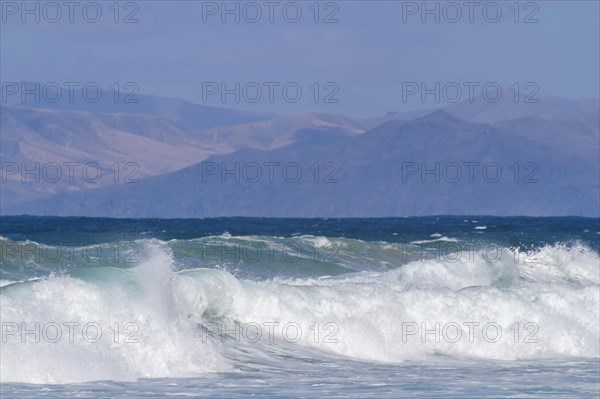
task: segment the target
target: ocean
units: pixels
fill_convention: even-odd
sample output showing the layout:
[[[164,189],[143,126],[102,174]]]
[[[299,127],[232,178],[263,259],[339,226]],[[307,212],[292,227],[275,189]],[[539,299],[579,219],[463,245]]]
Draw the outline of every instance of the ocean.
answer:
[[[236,397],[519,398],[599,398],[600,383],[600,218],[561,218],[441,216],[435,217],[367,219],[299,219],[231,218],[185,220],[24,217],[0,217],[1,397],[61,398],[66,397]]]

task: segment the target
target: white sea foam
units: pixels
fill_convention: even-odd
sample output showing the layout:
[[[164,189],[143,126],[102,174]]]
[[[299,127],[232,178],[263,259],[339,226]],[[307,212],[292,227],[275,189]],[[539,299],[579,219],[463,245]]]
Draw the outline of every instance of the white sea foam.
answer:
[[[197,269],[173,272],[173,259],[166,244],[153,241],[146,254],[147,261],[131,271],[100,269],[95,278],[56,277],[2,288],[2,322],[99,323],[105,335],[95,344],[77,338],[71,343],[65,338],[58,343],[17,341],[11,335],[1,349],[2,380],[41,383],[71,382],[104,379],[123,380],[144,377],[182,377],[229,369],[231,364],[217,342],[200,340],[192,332],[197,325],[216,320],[227,323],[275,323],[274,337],[284,337],[283,327],[294,322],[302,331],[297,343],[279,339],[279,344],[310,348],[314,351],[367,361],[399,363],[406,360],[425,361],[433,356],[444,355],[454,358],[519,359],[587,357],[599,357],[600,279],[598,254],[584,247],[555,245],[524,253],[515,252],[494,262],[479,252],[454,259],[417,261],[386,272],[360,272],[325,278],[279,279],[264,281],[241,280],[223,270]],[[128,333],[122,326],[133,321],[140,329],[135,335],[139,343],[122,343]],[[268,351],[261,351],[266,342],[242,343],[267,356]],[[110,324],[122,323],[116,344]],[[451,339],[460,331],[462,338],[455,342]],[[500,332],[499,342],[488,342]],[[321,334],[315,339],[315,322]]]
[[[412,241],[411,244],[426,244],[444,241],[445,242],[459,242],[459,240],[455,238],[451,238],[444,236],[439,236],[441,237],[431,240],[420,240]]]
[[[130,380],[138,378],[192,376],[211,371],[226,370],[230,367],[213,344],[200,342],[194,338],[188,321],[180,317],[172,291],[174,278],[171,255],[164,249],[156,246],[146,254],[147,260],[128,275],[135,287],[120,284],[118,279],[108,279],[101,284],[70,277],[56,277],[4,288],[9,290],[2,292],[2,303],[3,341],[1,349],[0,372],[3,381],[19,381],[37,383],[56,383],[111,379],[116,380]],[[19,331],[15,336],[6,334],[11,326],[6,323],[17,323]],[[35,323],[39,323],[39,333],[24,336],[21,332],[24,328],[35,331]],[[63,335],[57,342],[53,342],[59,329]],[[69,335],[69,323],[80,323],[71,327],[72,335]],[[102,334],[97,342],[87,342],[97,340],[99,330]],[[110,269],[99,270],[108,275]],[[88,328],[84,334],[83,329],[87,324]]]

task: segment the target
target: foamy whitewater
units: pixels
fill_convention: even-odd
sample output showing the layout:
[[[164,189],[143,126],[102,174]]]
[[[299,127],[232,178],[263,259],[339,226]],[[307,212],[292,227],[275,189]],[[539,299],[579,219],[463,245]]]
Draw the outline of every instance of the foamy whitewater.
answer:
[[[202,228],[162,226],[159,235],[131,225],[128,240],[121,235],[106,236],[108,220],[87,220],[100,231],[84,233],[76,221],[55,233],[63,237],[49,239],[46,220],[44,233],[35,233],[41,219],[7,220],[1,233],[2,283],[0,288],[2,333],[0,369],[3,397],[77,394],[85,397],[137,395],[142,396],[208,395],[243,396],[258,392],[265,396],[305,396],[448,397],[597,397],[600,348],[600,261],[598,253],[598,219],[581,219],[561,221],[582,234],[571,240],[551,239],[552,221],[539,220],[539,231],[527,231],[528,221],[478,218],[480,230],[459,218],[342,222],[288,221],[259,221],[231,218],[227,223],[248,224],[239,235],[231,227],[216,235]],[[372,231],[381,222],[389,231],[388,241],[378,233],[353,233],[363,222]],[[421,223],[418,233],[406,233],[408,223]],[[513,238],[525,234],[524,245],[513,245]]]

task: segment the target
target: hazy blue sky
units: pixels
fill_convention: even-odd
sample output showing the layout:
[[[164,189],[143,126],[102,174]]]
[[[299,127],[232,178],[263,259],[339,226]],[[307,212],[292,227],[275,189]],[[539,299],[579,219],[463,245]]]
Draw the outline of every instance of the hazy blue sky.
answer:
[[[102,13],[99,23],[90,23],[83,18],[83,1],[73,10],[74,23],[69,22],[68,8],[61,6],[62,15],[56,23],[48,22],[57,15],[54,9],[40,7],[40,22],[36,24],[33,13],[21,22],[21,2],[2,1],[1,81],[30,80],[45,82],[99,82],[106,88],[113,82],[135,82],[143,93],[183,98],[212,105],[287,114],[309,111],[337,112],[355,116],[379,115],[391,111],[404,111],[424,107],[418,94],[403,102],[402,94],[403,82],[427,82],[431,87],[436,82],[496,82],[505,86],[535,82],[542,94],[570,98],[599,96],[600,7],[598,1],[543,1],[518,3],[518,16],[513,1],[472,2],[472,22],[465,2],[427,2],[428,7],[440,9],[440,23],[434,22],[435,15],[428,15],[425,24],[421,20],[422,2],[382,1],[340,1],[319,3],[319,23],[315,23],[314,1],[274,2],[273,24],[269,22],[269,8],[264,0],[245,7],[240,1],[240,23],[234,21],[235,15],[226,15],[228,21],[221,23],[222,2],[180,1],[149,1],[121,2],[116,24],[113,1],[100,2]],[[246,86],[247,96],[236,103],[232,94],[222,102],[219,93],[203,98],[203,82],[224,82],[230,87],[256,81],[262,88],[262,99],[255,104],[248,101],[256,96],[254,85]],[[294,85],[288,101],[282,96],[282,85],[296,81],[302,90],[302,99],[292,103]],[[271,104],[265,82],[278,82]],[[256,17],[254,4],[259,4],[263,16],[255,23],[244,21]],[[298,23],[287,22],[295,17],[296,5],[303,11]],[[126,24],[121,21],[131,13],[138,22]],[[498,5],[503,18],[494,24],[493,19]],[[454,23],[448,21],[456,16],[456,3],[463,15]],[[95,19],[94,6],[88,6],[86,17]],[[315,82],[319,82],[319,99],[315,103]],[[323,23],[330,13],[337,23]],[[323,103],[327,94],[338,103]],[[235,8],[237,2],[228,2],[228,7]],[[466,86],[462,98],[468,98]],[[204,95],[209,87],[204,83]]]

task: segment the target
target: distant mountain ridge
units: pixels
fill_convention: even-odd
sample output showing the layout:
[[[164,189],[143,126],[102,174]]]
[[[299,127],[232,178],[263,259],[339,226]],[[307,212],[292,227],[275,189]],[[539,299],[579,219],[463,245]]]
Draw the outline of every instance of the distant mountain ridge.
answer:
[[[506,100],[494,104],[478,99],[445,107],[442,111],[417,111],[405,113],[389,113],[380,118],[356,119],[334,114],[305,114],[289,116],[270,116],[202,106],[181,101],[145,95],[139,105],[123,104],[76,104],[26,103],[0,106],[0,160],[4,163],[31,165],[36,162],[101,162],[107,176],[112,173],[110,165],[136,163],[136,184],[114,184],[108,179],[92,184],[87,181],[22,183],[19,174],[3,174],[0,202],[2,214],[86,215],[122,217],[294,216],[303,217],[396,216],[469,213],[500,215],[599,215],[598,197],[600,145],[600,108],[598,100],[566,100],[550,98],[538,104],[512,103]],[[206,165],[231,167],[273,163],[302,165],[303,178],[295,184],[284,181],[230,184],[209,180],[198,185],[197,177],[207,172]],[[409,168],[447,167],[441,173],[465,162],[494,163],[501,165],[504,178],[496,183],[458,181],[420,182],[421,171]],[[541,181],[526,184],[521,180],[532,173]],[[322,182],[328,175],[338,182]],[[508,184],[510,176],[519,181]],[[181,111],[191,109],[191,116]]]
[[[593,140],[600,140],[600,128],[581,132],[581,144],[566,148],[561,140],[550,141],[548,136],[524,135],[509,124],[501,126],[466,122],[444,111],[439,111],[411,121],[389,121],[356,137],[343,135],[326,142],[299,141],[273,150],[242,149],[230,154],[213,156],[202,162],[179,171],[145,179],[137,184],[60,194],[45,201],[28,203],[13,208],[12,213],[125,217],[205,217],[228,216],[291,217],[371,217],[446,214],[516,215],[547,216],[554,215],[599,216],[599,148],[583,151]],[[236,165],[289,165],[294,163],[300,166],[304,177],[295,182],[275,174],[274,182],[264,178],[255,183],[242,174],[236,183],[236,176],[207,173],[223,167],[231,169]],[[533,118],[529,121],[542,129],[553,123],[541,118]],[[485,165],[497,165],[488,174],[482,174]],[[468,177],[469,164],[473,169],[473,181]],[[495,181],[499,167],[502,177]],[[460,179],[456,172],[461,167]],[[315,180],[315,169],[320,172]]]

